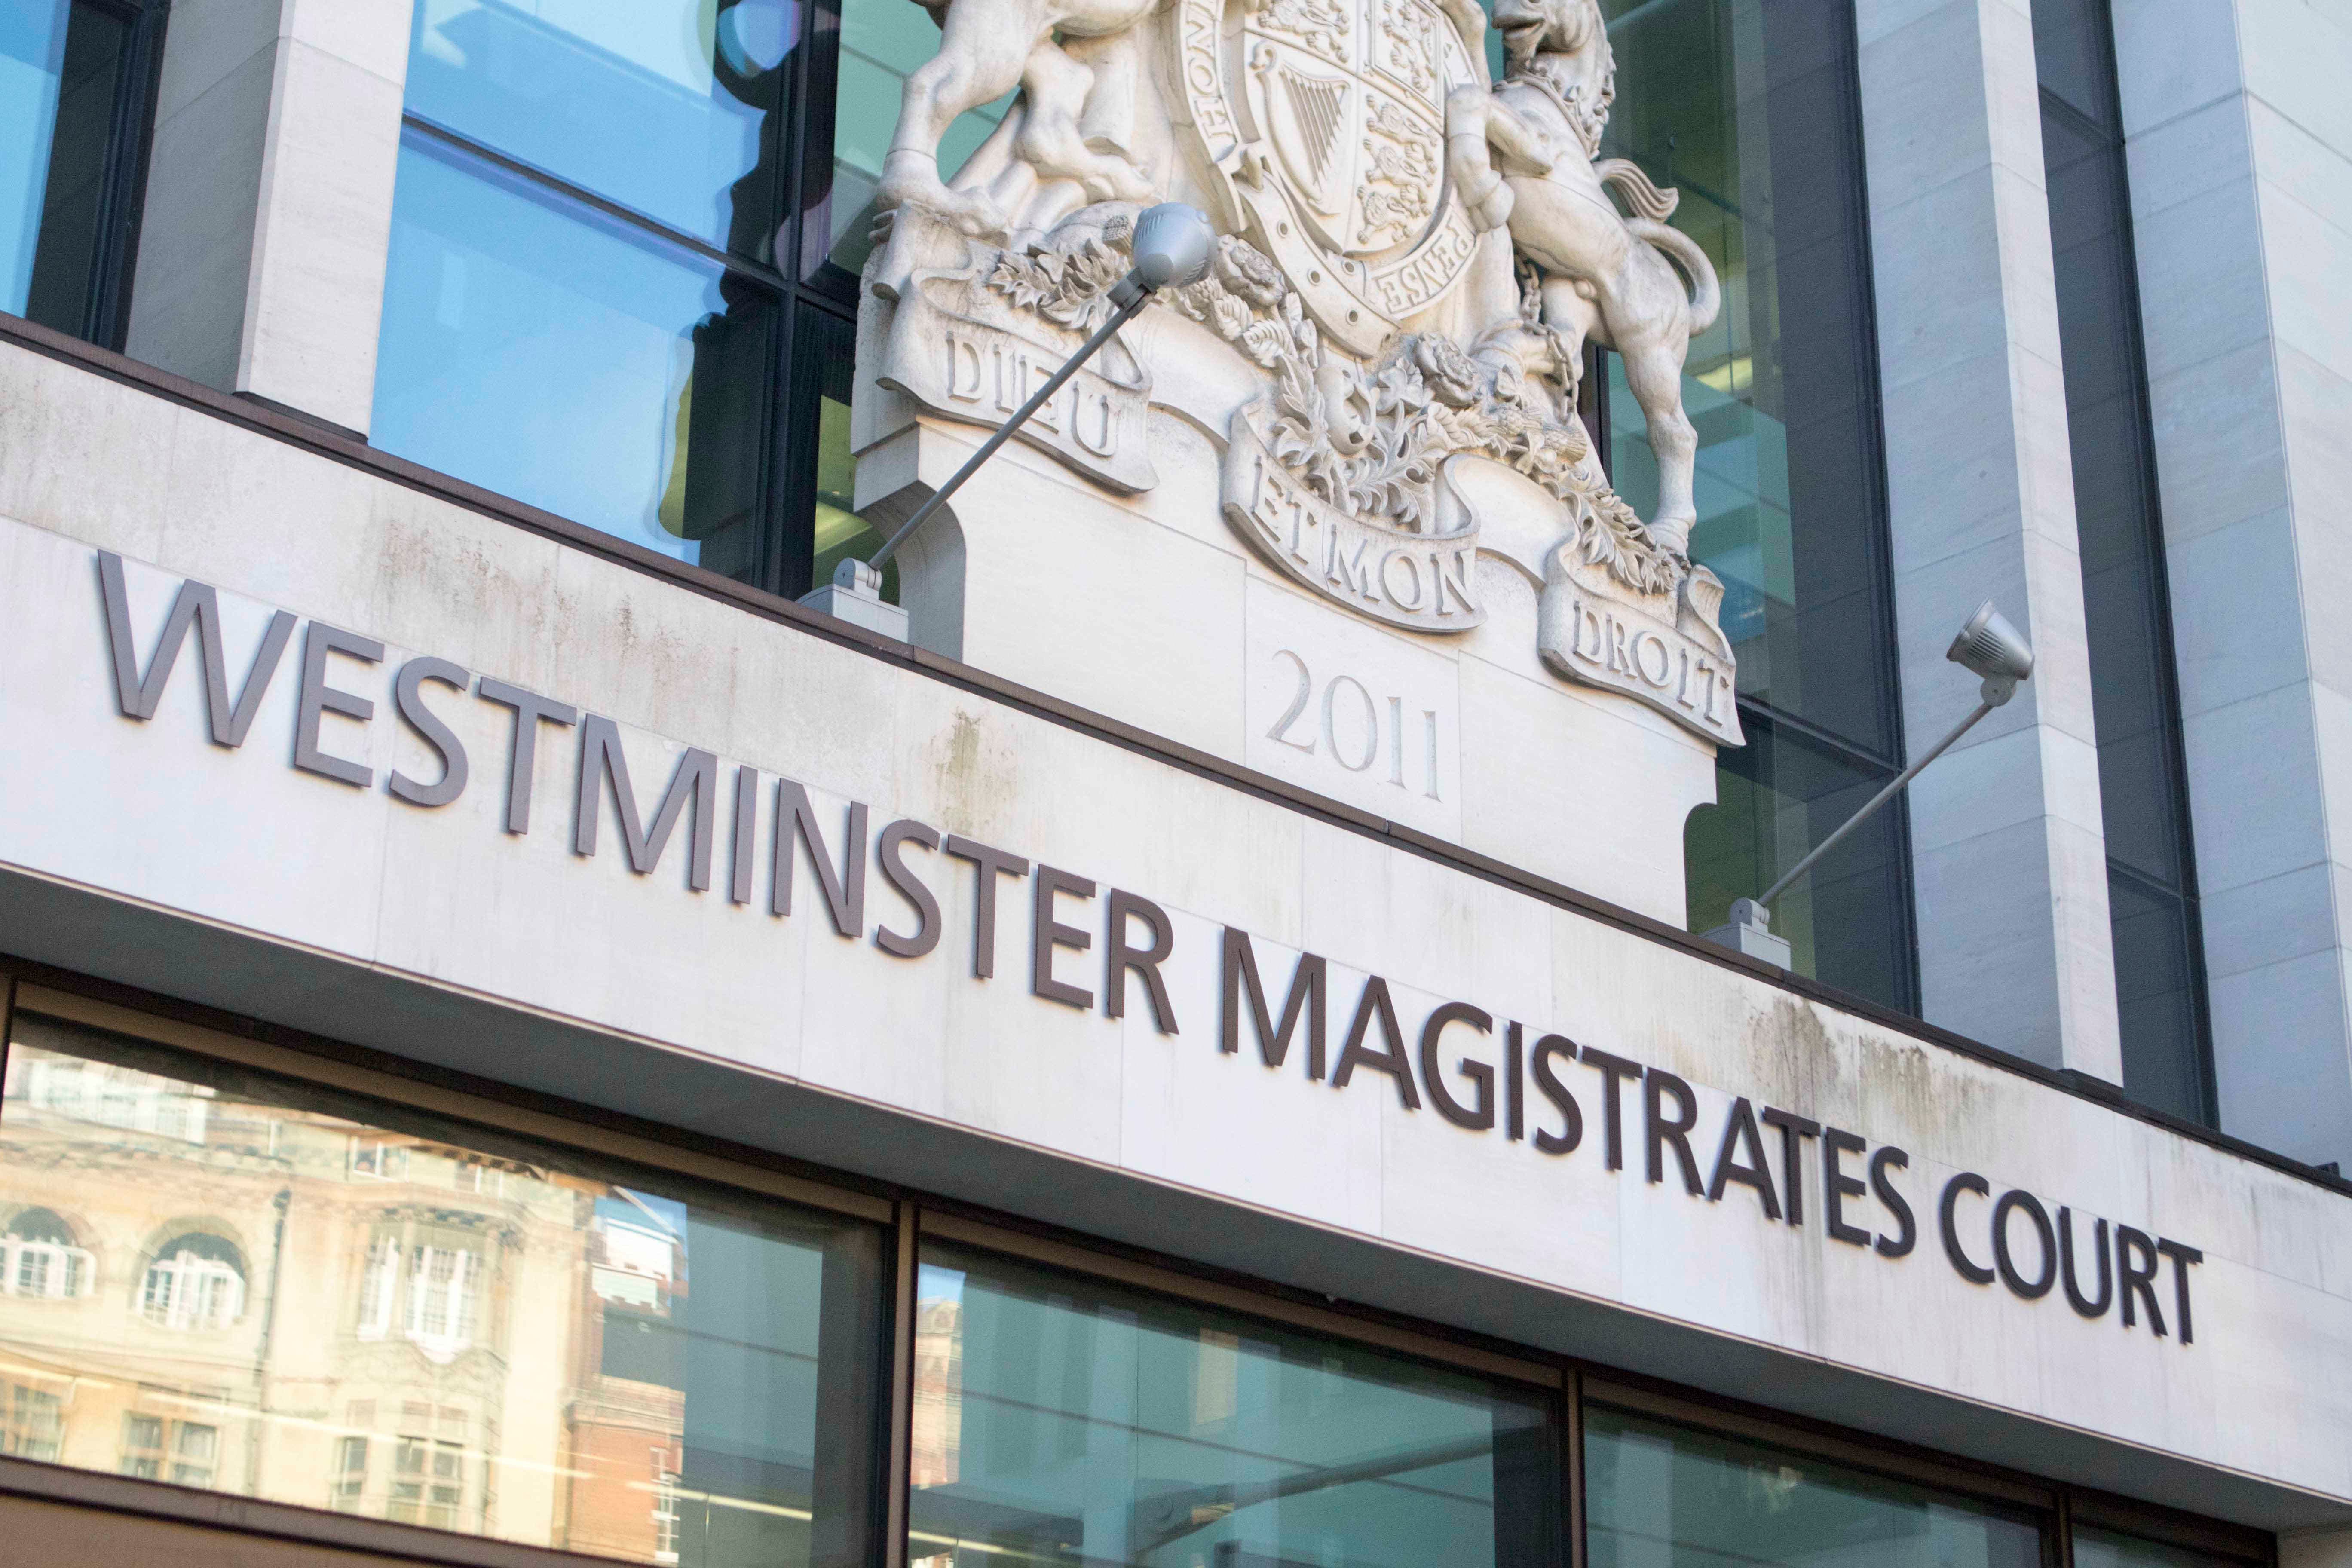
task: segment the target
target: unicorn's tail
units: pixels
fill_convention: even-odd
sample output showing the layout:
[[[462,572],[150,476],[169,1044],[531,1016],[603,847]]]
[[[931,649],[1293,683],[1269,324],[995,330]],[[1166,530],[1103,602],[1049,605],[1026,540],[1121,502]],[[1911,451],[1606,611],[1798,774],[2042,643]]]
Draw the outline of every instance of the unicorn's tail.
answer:
[[[1694,337],[1706,331],[1715,321],[1720,310],[1721,293],[1718,277],[1705,252],[1688,236],[1664,223],[1641,217],[1628,220],[1628,230],[1665,255],[1689,279],[1694,289],[1687,331]]]

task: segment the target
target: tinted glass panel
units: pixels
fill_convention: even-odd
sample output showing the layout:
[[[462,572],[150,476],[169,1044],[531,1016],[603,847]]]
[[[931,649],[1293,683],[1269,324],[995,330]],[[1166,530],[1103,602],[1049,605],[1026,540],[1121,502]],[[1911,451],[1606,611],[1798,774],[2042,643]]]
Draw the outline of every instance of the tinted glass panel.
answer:
[[[406,92],[407,108],[484,144],[645,214],[682,233],[763,261],[772,261],[782,208],[778,174],[789,57],[798,39],[801,11],[790,0],[418,0]]]
[[[1432,1563],[1539,1568],[1558,1559],[1551,1504],[1559,1481],[1543,1405],[1465,1375],[960,1249],[927,1246],[918,1289],[910,1558],[940,1568],[1008,1563],[1122,1563],[1170,1568],[1274,1568],[1277,1564],[1414,1568]]]
[[[372,437],[387,450],[678,559],[742,578],[756,574],[758,503],[767,437],[776,305],[763,289],[702,258],[409,132],[402,147]]]
[[[1723,307],[1714,325],[1693,340],[1683,384],[1684,405],[1700,435],[1693,552],[1727,582],[1723,623],[1738,653],[1740,691],[1892,760],[1894,655],[1886,627],[1867,276],[1852,93],[1851,12],[1840,0],[1603,0],[1617,65],[1617,97],[1602,152],[1635,161],[1657,184],[1682,191],[1672,222],[1706,249],[1722,281]],[[1642,412],[1614,356],[1608,406],[1614,484],[1646,517],[1654,510],[1657,481]]]
[[[0,9],[0,310],[23,315],[33,274],[62,79],[68,20],[72,8],[64,0],[12,5]]]
[[[870,1227],[681,1183],[216,1064],[58,1019],[19,1013],[10,1042],[0,1115],[0,1219],[15,1265],[0,1292],[0,1332],[9,1452],[186,1485],[638,1562],[850,1568],[867,1560],[879,1348],[881,1244]]]
[[[2056,94],[2071,108],[2095,123],[2110,124],[2116,115],[2114,78],[2109,61],[2108,22],[2105,0],[2034,0],[2032,16],[2037,72],[2042,88]]]
[[[20,0],[0,10],[0,309],[76,335],[104,339],[112,333],[114,268],[110,247],[121,230],[131,150],[124,145],[123,94],[131,88],[133,29],[124,16],[62,0]]]
[[[1769,1447],[1675,1427],[1605,1409],[1587,1408],[1588,1559],[1592,1568],[1718,1568],[1729,1563],[1833,1568],[1865,1563],[1875,1568],[2042,1568],[2042,1534],[2032,1519],[1998,1512],[1975,1501],[1880,1479]]]
[[[2092,659],[2105,826],[2109,857],[2143,875],[2177,887],[2182,876],[2183,823],[2171,757],[2175,720],[2166,663],[2170,658],[2159,614],[2162,565],[2149,486],[2149,434],[2140,401],[2140,363],[2128,270],[2130,254],[2120,149],[2061,110],[2043,117],[2088,642]]]
[[[2208,1100],[2200,1039],[2200,999],[2192,947],[2195,938],[2186,902],[2178,894],[2151,886],[2124,871],[2111,868],[2108,881],[2125,1081],[2130,1094],[2142,1103],[2189,1121],[2203,1121]]]
[[[2195,1121],[2210,1120],[2210,1068],[2192,853],[2143,351],[2138,328],[2127,184],[2105,0],[2036,0],[2033,6],[2044,153],[2106,851],[2126,1091],[2140,1101]]]
[[[1685,831],[1690,930],[1707,931],[1727,922],[1732,900],[1759,894],[1862,806],[1894,775],[1894,770],[1857,765],[1752,713],[1747,718],[1748,746],[1719,756],[1717,805],[1694,810]],[[1772,906],[1772,930],[1791,942],[1791,967],[1796,971],[1895,1007],[1909,1007],[1912,989],[1907,889],[1904,878],[1901,820],[1894,810],[1882,810],[1837,847]]]
[[[874,200],[898,117],[905,78],[937,52],[940,37],[933,14],[906,0],[843,0],[829,205],[830,262],[855,275],[861,270],[871,249],[870,233],[877,216]],[[1017,94],[1012,93],[955,120],[940,142],[937,163],[941,177],[950,181],[997,127]]]
[[[2231,1560],[2106,1531],[2079,1528],[2073,1532],[2074,1568],[2243,1568]]]

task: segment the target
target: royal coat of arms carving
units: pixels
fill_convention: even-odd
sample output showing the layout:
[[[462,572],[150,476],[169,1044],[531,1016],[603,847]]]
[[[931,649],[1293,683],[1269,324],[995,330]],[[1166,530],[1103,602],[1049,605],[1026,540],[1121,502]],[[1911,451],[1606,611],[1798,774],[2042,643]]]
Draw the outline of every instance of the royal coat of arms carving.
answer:
[[[1712,321],[1721,291],[1705,253],[1667,222],[1675,202],[1630,163],[1596,157],[1614,86],[1607,35],[1594,0],[1496,0],[1510,67],[1489,80],[1484,11],[1461,0],[943,0],[941,52],[910,77],[884,177],[882,228],[866,273],[860,353],[876,386],[949,418],[1000,422],[1107,317],[1138,210],[1157,199],[1187,200],[1208,213],[1222,236],[1210,277],[1161,297],[1190,335],[1149,363],[1120,335],[1021,436],[1098,484],[1132,494],[1160,482],[1147,448],[1150,408],[1178,412],[1223,443],[1220,501],[1227,523],[1273,569],[1356,614],[1421,636],[1455,636],[1483,624],[1479,562],[1505,560],[1538,584],[1539,653],[1558,675],[1633,697],[1717,743],[1739,744],[1732,651],[1717,623],[1722,584],[1687,556],[1696,437],[1681,405],[1680,372],[1691,336]],[[1658,515],[1642,520],[1608,485],[1576,405],[1588,341],[1622,354],[1662,473]],[[933,153],[948,122],[1019,84],[1014,108],[950,183],[940,180]]]

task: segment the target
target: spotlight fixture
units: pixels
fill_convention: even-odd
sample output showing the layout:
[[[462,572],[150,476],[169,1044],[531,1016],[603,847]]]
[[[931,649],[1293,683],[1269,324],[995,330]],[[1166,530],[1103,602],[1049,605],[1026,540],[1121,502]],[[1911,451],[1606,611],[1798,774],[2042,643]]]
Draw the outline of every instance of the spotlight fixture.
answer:
[[[1789,942],[1769,930],[1769,906],[1779,896],[1988,714],[2013,699],[2018,684],[2030,678],[2035,659],[2024,637],[1987,600],[1959,631],[1946,657],[1981,679],[1980,703],[1962,721],[1757,898],[1734,900],[1727,923],[1706,933],[1706,940],[1786,968],[1791,957]]]

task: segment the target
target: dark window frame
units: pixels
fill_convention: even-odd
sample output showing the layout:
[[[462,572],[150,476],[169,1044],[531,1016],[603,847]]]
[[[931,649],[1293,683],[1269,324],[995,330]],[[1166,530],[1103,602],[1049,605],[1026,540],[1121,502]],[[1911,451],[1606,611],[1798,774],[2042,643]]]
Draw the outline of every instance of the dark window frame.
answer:
[[[844,0],[803,0],[806,17],[803,51],[805,89],[798,129],[802,139],[793,210],[799,229],[793,239],[799,276],[814,298],[829,301],[855,317],[861,291],[861,279],[830,260],[832,188]]]

